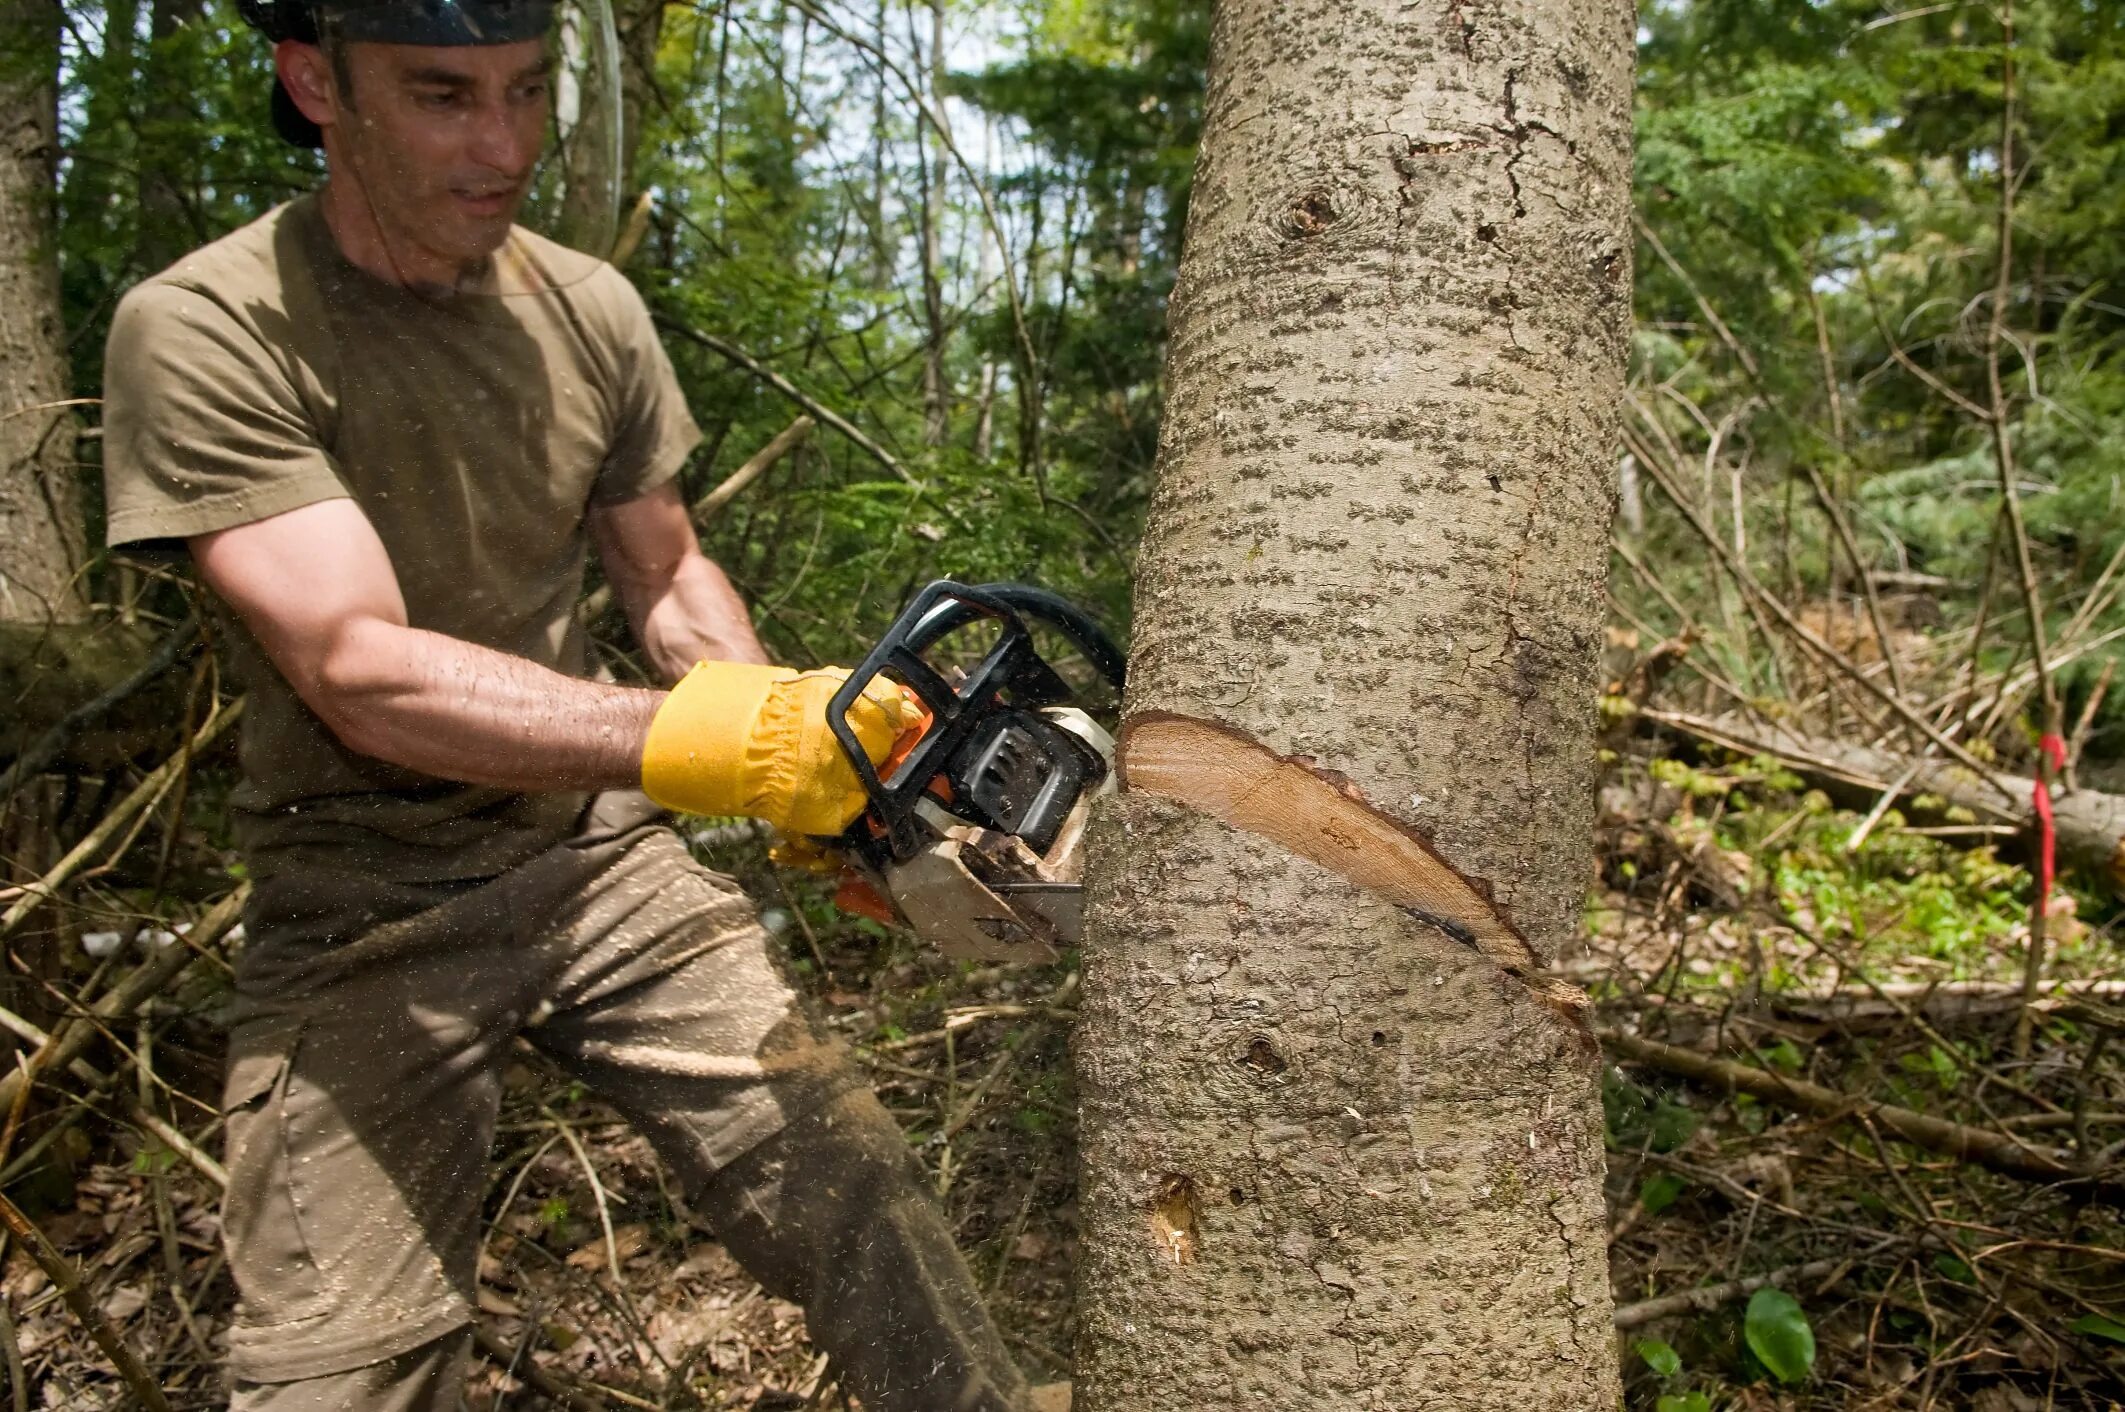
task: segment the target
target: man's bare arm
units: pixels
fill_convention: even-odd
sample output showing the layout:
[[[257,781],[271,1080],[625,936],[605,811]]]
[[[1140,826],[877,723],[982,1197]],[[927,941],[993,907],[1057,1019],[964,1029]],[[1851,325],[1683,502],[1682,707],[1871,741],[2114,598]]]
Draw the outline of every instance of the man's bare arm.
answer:
[[[317,716],[352,750],[442,778],[525,791],[626,787],[638,784],[644,739],[665,693],[575,679],[515,656],[409,626],[401,591],[384,545],[355,501],[323,502],[189,541],[203,579],[245,622],[280,672]]]
[[[606,572],[651,663],[666,681],[675,681],[700,660],[764,663],[769,661],[755,634],[746,607],[722,570],[702,553],[688,510],[675,484],[669,482],[637,498],[594,510],[588,522]]]

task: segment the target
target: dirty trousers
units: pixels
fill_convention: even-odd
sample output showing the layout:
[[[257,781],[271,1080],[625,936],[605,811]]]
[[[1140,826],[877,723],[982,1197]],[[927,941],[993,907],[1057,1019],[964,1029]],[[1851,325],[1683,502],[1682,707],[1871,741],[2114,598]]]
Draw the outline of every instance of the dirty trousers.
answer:
[[[261,881],[252,897],[224,1099],[229,1177],[223,1232],[240,1299],[229,1350],[240,1412],[456,1408],[461,1395],[502,1070],[519,1033],[620,1110],[650,1141],[733,1256],[770,1292],[805,1305],[811,1335],[848,1389],[879,1412],[1002,1412],[1022,1406],[1026,1393],[899,1131],[834,1044],[821,1039],[776,963],[749,901],[733,882],[696,864],[668,828],[642,824],[593,830],[485,883],[402,886],[354,876]]]

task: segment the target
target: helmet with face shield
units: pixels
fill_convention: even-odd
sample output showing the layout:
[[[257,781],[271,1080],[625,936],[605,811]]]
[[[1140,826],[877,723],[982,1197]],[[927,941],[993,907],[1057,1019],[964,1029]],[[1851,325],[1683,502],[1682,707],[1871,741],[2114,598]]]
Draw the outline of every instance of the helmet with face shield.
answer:
[[[241,16],[273,44],[289,41],[319,47],[329,60],[343,109],[361,113],[361,46],[387,46],[399,72],[449,81],[452,69],[493,71],[492,56],[512,47],[526,51],[519,67],[536,81],[544,128],[526,170],[505,172],[485,184],[521,223],[584,254],[602,258],[611,252],[616,234],[621,168],[621,101],[617,45],[609,0],[237,0]],[[325,148],[323,131],[300,107],[284,81],[276,81],[271,114],[278,134],[293,146]],[[420,67],[420,50],[438,51]],[[459,75],[471,89],[473,75]]]

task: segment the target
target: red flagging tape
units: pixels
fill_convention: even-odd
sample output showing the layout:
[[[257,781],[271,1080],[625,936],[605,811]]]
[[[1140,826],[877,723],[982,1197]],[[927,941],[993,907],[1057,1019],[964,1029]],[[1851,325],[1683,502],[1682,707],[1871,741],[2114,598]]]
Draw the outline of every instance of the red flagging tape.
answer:
[[[2058,734],[2045,733],[2039,743],[2044,762],[2035,779],[2032,801],[2039,828],[2039,885],[2037,901],[2039,916],[2048,916],[2048,907],[2055,880],[2055,830],[2052,800],[2047,781],[2052,774],[2063,772],[2065,764],[2065,743]]]

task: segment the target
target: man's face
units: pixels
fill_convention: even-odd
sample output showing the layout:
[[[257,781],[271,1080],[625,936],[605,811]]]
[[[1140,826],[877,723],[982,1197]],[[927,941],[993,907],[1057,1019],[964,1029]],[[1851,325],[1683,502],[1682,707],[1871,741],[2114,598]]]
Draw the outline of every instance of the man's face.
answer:
[[[354,42],[340,50],[345,73],[334,77],[331,121],[325,126],[328,159],[336,176],[350,175],[360,183],[388,246],[413,246],[420,259],[460,268],[490,256],[503,243],[522,203],[547,133],[551,79],[546,43],[535,39],[504,45],[448,47]]]

